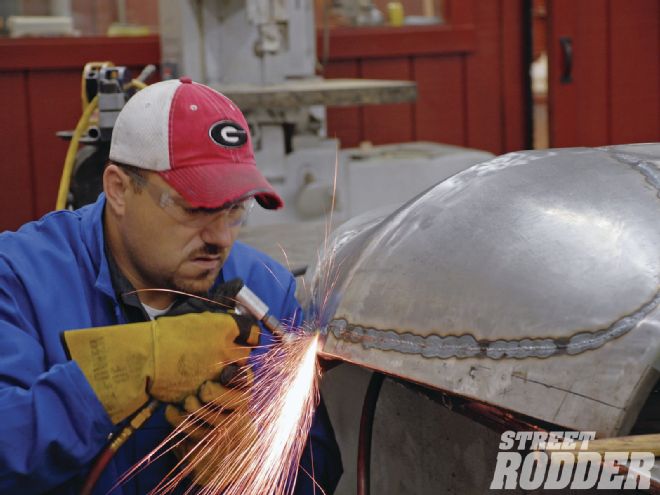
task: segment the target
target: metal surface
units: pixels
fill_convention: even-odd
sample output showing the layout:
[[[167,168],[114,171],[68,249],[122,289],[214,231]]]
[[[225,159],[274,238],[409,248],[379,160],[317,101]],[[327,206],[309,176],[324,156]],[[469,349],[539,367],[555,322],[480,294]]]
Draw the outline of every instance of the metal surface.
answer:
[[[246,313],[252,316],[272,332],[276,337],[281,338],[285,336],[285,331],[276,317],[270,314],[268,306],[253,292],[244,284],[235,296],[237,308],[241,307],[241,313]]]
[[[391,212],[426,190],[432,185],[452,176],[478,163],[485,162],[495,156],[490,152],[431,142],[411,142],[350,148],[342,150],[338,178],[338,210],[334,213],[346,213],[345,220],[379,207],[391,207]]]
[[[251,291],[245,284],[236,295],[236,301],[242,306],[246,308],[253,317],[260,321],[266,316],[269,310],[268,306]]]
[[[660,356],[660,197],[660,144],[647,144],[594,149],[583,148],[512,153],[475,166],[435,186],[387,217],[357,219],[342,228],[318,265],[312,288],[311,316],[328,332],[323,351],[349,361],[573,429],[595,430],[601,435],[615,436],[628,432],[658,375],[656,367]]]

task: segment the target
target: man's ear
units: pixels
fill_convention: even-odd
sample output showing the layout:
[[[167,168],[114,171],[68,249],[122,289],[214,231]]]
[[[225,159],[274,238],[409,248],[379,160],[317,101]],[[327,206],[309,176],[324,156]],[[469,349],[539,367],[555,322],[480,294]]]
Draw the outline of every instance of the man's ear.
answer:
[[[130,178],[115,164],[111,162],[106,167],[103,174],[103,189],[106,196],[106,203],[115,215],[119,216],[123,216],[126,206],[126,195],[130,189]]]

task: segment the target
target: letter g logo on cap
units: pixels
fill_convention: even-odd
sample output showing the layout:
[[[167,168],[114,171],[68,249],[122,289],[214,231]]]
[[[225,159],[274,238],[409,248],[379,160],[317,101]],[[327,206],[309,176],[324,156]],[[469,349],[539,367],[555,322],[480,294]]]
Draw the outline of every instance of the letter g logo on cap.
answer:
[[[238,123],[231,121],[221,121],[212,125],[209,130],[209,134],[212,140],[217,144],[224,147],[239,147],[246,143],[248,138],[247,132]]]

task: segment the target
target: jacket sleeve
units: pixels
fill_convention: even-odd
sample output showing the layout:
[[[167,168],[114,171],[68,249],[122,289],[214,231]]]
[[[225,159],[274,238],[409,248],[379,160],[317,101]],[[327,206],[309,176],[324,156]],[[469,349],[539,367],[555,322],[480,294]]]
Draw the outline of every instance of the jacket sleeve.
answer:
[[[71,361],[53,364],[44,345],[39,322],[48,316],[38,314],[21,283],[0,259],[0,493],[36,494],[48,491],[76,476],[84,465],[88,464],[102,448],[112,427],[108,417],[76,363]]]

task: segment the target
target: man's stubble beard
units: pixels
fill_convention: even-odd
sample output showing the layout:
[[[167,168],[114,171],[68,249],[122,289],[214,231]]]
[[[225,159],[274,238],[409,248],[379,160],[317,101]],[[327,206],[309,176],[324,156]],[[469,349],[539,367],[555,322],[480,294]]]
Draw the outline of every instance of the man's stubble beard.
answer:
[[[170,289],[201,297],[207,297],[209,291],[214,284],[218,277],[226,260],[226,256],[224,256],[217,270],[207,270],[203,272],[195,279],[180,277],[176,272],[171,274],[165,278],[166,286]]]
[[[210,270],[196,280],[185,279],[181,279],[175,276],[174,276],[168,281],[168,285],[171,289],[185,293],[201,297],[208,297],[208,292],[215,282],[220,271],[214,272],[212,274]]]

